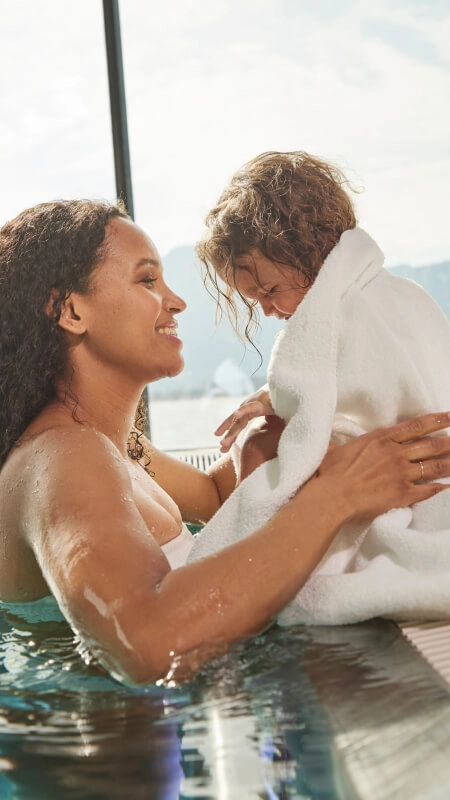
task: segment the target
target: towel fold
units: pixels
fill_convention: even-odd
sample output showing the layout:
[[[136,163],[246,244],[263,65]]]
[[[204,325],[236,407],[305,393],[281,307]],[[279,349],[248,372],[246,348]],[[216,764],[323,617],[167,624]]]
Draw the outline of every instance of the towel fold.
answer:
[[[359,227],[345,232],[322,266],[315,283],[275,341],[268,369],[268,381],[274,410],[288,422],[280,439],[277,458],[260,466],[236,490],[198,536],[188,561],[197,560],[256,531],[317,470],[331,441],[340,444],[377,427],[391,425],[411,416],[450,409],[450,323],[431,297],[415,283],[392,275],[383,268],[384,256],[372,238]],[[380,616],[396,619],[430,619],[450,616],[450,490],[407,509],[396,509],[377,518],[368,528],[343,527],[305,586],[279,615],[280,624],[346,624]]]

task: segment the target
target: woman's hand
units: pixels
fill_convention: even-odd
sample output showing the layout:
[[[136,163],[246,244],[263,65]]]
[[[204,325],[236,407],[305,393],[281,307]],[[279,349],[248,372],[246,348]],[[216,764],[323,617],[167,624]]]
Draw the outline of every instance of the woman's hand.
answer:
[[[270,400],[270,395],[266,384],[259,390],[245,399],[241,405],[224,420],[215,432],[215,436],[223,436],[219,446],[222,453],[228,452],[239,434],[248,424],[253,418],[274,415],[275,413]]]
[[[450,427],[450,413],[426,415],[410,419],[387,429],[380,429],[361,436],[342,446],[331,446],[316,474],[338,484],[350,508],[350,518],[355,521],[372,519],[393,508],[406,507],[426,499],[450,487],[449,483],[433,482],[450,476],[450,436],[429,436],[429,434]]]

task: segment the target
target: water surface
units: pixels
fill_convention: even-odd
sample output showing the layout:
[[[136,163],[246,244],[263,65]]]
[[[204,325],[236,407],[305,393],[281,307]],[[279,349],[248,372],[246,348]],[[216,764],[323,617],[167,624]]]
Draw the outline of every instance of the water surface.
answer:
[[[52,622],[31,628],[4,614],[1,620],[0,727],[0,797],[5,800],[109,800],[113,798],[247,800],[260,798],[338,800],[426,797],[417,775],[417,745],[424,751],[432,774],[426,780],[435,782],[437,758],[450,746],[450,705],[447,690],[390,624],[381,621],[342,628],[273,628],[261,636],[232,648],[229,653],[205,666],[190,683],[179,687],[126,688],[109,678],[99,666],[86,664],[76,651],[71,630],[64,622]],[[439,786],[445,794],[432,793],[433,798],[450,796],[450,770],[440,764]],[[429,732],[432,725],[434,738],[430,746]]]

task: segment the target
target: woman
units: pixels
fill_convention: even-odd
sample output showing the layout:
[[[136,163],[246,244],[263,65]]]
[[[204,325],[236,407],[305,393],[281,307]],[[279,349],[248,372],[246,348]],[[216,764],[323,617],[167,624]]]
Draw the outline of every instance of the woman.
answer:
[[[106,203],[82,200],[44,203],[22,213],[0,230],[2,332],[0,350],[1,452],[0,495],[2,551],[0,566],[0,599],[7,604],[31,604],[51,594],[81,640],[112,675],[128,683],[145,683],[181,669],[193,669],[237,640],[263,629],[303,584],[342,525],[348,520],[369,519],[394,506],[411,505],[448,487],[421,482],[419,461],[425,465],[425,478],[450,474],[450,463],[442,456],[450,451],[449,438],[421,438],[449,425],[450,414],[430,415],[368,436],[329,453],[316,476],[252,536],[211,558],[172,571],[163,550],[181,534],[182,520],[207,521],[235,486],[234,470],[227,455],[207,476],[152,449],[150,465],[133,419],[145,384],[180,372],[183,366],[176,317],[186,304],[165,285],[158,253],[150,238],[128,218],[123,208]]]

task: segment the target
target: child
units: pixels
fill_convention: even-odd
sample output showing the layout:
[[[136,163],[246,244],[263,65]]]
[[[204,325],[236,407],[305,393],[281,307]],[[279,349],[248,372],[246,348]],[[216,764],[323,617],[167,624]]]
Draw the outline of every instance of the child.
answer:
[[[242,452],[241,478],[248,476],[195,545],[190,557],[192,561],[252,532],[295,487],[315,474],[331,442],[338,445],[367,431],[450,404],[450,324],[433,300],[417,284],[391,275],[383,267],[384,255],[370,236],[357,225],[353,205],[345,189],[346,179],[337,168],[303,152],[273,153],[259,155],[237,172],[206,219],[207,230],[197,249],[209,279],[237,321],[239,297],[247,310],[246,334],[249,338],[257,307],[287,322],[275,343],[268,370],[269,399],[262,393],[250,399],[218,428],[219,435],[229,428],[221,448],[227,451],[241,428],[255,415],[274,411],[283,423],[261,426],[248,438]],[[424,503],[379,517],[369,528],[343,530],[305,587],[281,615],[281,621],[322,624],[354,622],[379,615],[395,618],[439,617],[450,614],[450,502],[447,493]],[[436,479],[417,461],[417,481]]]

